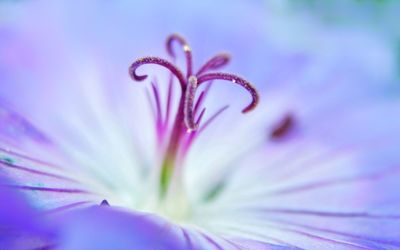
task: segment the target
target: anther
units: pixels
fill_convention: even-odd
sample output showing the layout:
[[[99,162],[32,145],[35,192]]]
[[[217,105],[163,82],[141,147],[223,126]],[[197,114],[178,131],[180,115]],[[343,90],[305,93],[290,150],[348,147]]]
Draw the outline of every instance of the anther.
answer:
[[[284,137],[292,131],[295,124],[295,120],[292,114],[288,114],[275,126],[270,134],[270,138],[273,139],[280,139]]]

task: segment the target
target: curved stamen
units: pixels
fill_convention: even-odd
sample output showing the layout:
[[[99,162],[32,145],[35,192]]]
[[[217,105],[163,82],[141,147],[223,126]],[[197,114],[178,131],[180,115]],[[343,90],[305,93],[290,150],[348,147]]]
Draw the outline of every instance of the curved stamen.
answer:
[[[221,68],[230,62],[230,55],[226,53],[220,53],[222,54],[218,54],[207,61],[201,68],[196,75],[198,76],[203,73],[207,71],[220,69]]]
[[[194,107],[193,109],[194,103],[195,93],[198,85],[196,76],[190,76],[186,88],[184,103],[184,122],[189,132],[195,131],[198,127],[198,125],[194,120]]]
[[[251,111],[256,107],[259,101],[259,96],[255,88],[246,80],[238,76],[231,74],[215,72],[229,63],[230,59],[229,54],[223,53],[218,54],[210,58],[197,72],[193,72],[193,61],[191,49],[186,41],[178,35],[174,34],[167,38],[166,43],[167,52],[171,58],[172,62],[156,57],[147,57],[139,59],[133,63],[129,69],[130,76],[137,81],[142,81],[146,79],[147,75],[138,75],[136,71],[141,65],[148,64],[156,64],[162,66],[170,71],[170,78],[167,95],[166,108],[166,115],[162,114],[160,99],[160,94],[156,86],[152,85],[153,92],[155,100],[151,102],[155,112],[157,127],[156,126],[160,144],[159,151],[163,153],[163,158],[160,163],[160,169],[157,170],[159,188],[158,192],[160,205],[171,202],[171,198],[175,191],[181,187],[181,172],[185,157],[194,139],[198,137],[210,124],[228,108],[228,106],[222,107],[207,120],[203,122],[206,109],[202,107],[213,80],[225,80],[230,81],[243,87],[252,95],[252,102],[241,111],[244,113]],[[175,116],[174,120],[169,123],[173,105],[172,99],[173,89],[172,87],[174,75],[179,80],[181,87],[180,98],[177,104]],[[178,52],[182,53],[182,49],[185,56],[186,66],[186,72],[182,71],[175,66],[177,53]],[[208,82],[210,83],[196,98],[196,93],[199,85]],[[174,48],[176,42],[180,48]],[[177,195],[181,198],[181,193]]]
[[[259,101],[259,96],[257,90],[253,87],[251,83],[244,79],[238,76],[232,74],[224,73],[210,73],[200,76],[198,79],[198,85],[205,82],[212,80],[225,80],[230,81],[239,85],[243,87],[251,94],[252,98],[252,102],[246,107],[242,110],[242,113],[246,113],[254,109],[257,105]]]
[[[174,41],[178,42],[182,47],[183,50],[185,54],[187,67],[187,78],[189,78],[192,74],[192,55],[190,47],[186,41],[185,40],[185,39],[180,36],[176,34],[172,34],[167,38],[167,42],[166,45],[168,54],[174,59],[176,59],[176,55],[173,50],[173,46],[172,46]]]
[[[141,81],[145,80],[148,76],[149,75],[137,75],[136,72],[137,68],[145,64],[156,64],[164,67],[170,71],[173,75],[177,77],[180,83],[182,88],[184,89],[186,82],[185,84],[185,79],[181,71],[174,65],[166,60],[156,57],[145,57],[139,59],[132,63],[132,64],[129,69],[129,73],[132,78],[133,79],[137,81]]]
[[[203,108],[202,111],[201,111],[199,116],[198,117],[196,123],[198,127],[206,111],[206,108]]]

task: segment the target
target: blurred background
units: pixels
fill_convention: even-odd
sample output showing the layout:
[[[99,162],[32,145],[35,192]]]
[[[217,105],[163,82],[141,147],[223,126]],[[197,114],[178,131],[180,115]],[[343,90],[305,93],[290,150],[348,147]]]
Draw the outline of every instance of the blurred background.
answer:
[[[190,1],[148,1],[100,0],[80,1],[0,0],[0,71],[3,81],[14,73],[19,75],[20,84],[29,89],[25,80],[39,71],[29,72],[33,67],[42,68],[44,63],[59,68],[67,63],[74,64],[78,57],[87,58],[101,57],[97,61],[111,62],[107,67],[123,68],[125,74],[126,66],[136,57],[148,54],[165,55],[163,42],[166,36],[175,31],[187,37],[195,51],[195,63],[203,62],[210,54],[220,51],[230,51],[234,56],[231,70],[236,71],[240,68],[241,74],[248,75],[261,86],[275,85],[279,81],[289,81],[278,77],[296,77],[298,84],[313,84],[328,80],[336,75],[347,78],[351,81],[361,81],[370,85],[385,85],[388,95],[398,88],[400,73],[400,32],[398,27],[400,4],[397,0],[348,0],[326,1],[305,0],[291,1]],[[3,97],[8,95],[3,87],[0,91]]]

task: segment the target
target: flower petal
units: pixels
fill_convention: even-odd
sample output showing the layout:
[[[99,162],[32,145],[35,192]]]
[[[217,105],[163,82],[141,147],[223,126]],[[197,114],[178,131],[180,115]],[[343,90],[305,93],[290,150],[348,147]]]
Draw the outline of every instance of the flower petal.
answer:
[[[69,215],[65,225],[63,225],[62,230],[61,249],[75,250],[82,249],[92,250],[111,249],[169,249],[184,249],[182,238],[173,230],[174,226],[163,220],[153,218],[148,214],[136,214],[107,207],[94,207],[84,210],[78,211]]]

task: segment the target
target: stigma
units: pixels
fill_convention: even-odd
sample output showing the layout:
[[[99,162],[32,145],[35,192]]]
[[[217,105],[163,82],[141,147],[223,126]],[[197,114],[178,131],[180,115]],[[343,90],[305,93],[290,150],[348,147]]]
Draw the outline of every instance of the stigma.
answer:
[[[158,87],[158,83],[152,83],[153,103],[156,111],[155,113],[157,133],[157,141],[162,159],[160,160],[159,179],[159,195],[161,199],[167,197],[170,190],[181,189],[181,174],[177,169],[181,170],[183,165],[185,156],[193,142],[209,124],[215,120],[227,107],[226,105],[210,116],[207,120],[202,121],[207,108],[203,107],[204,100],[212,85],[218,80],[227,81],[236,85],[240,86],[250,94],[251,102],[241,111],[245,113],[249,112],[256,108],[259,101],[259,96],[257,91],[251,83],[238,75],[229,73],[220,72],[218,71],[228,64],[230,60],[230,56],[225,53],[220,53],[207,60],[196,72],[193,67],[193,61],[192,50],[184,38],[176,34],[168,36],[166,43],[166,49],[169,56],[170,60],[163,59],[158,57],[143,57],[133,62],[129,69],[129,74],[134,81],[144,81],[149,75],[141,75],[137,73],[138,68],[144,65],[152,64],[160,66],[169,71],[170,75],[170,81],[165,84],[169,84],[166,99],[166,108],[162,110],[161,97],[160,99],[161,92]],[[175,81],[179,84],[180,90],[178,106],[176,112],[172,112],[171,107],[171,100],[173,97],[173,90],[172,85]],[[177,54],[174,49],[175,45],[178,45],[184,57],[186,64],[184,72],[175,65]],[[198,94],[199,87],[203,85],[207,86]],[[176,114],[174,119],[170,117],[172,113]]]
[[[198,129],[198,124],[194,122],[194,111],[193,109],[195,96],[195,92],[198,86],[198,80],[196,76],[189,76],[188,81],[185,93],[184,100],[184,119],[185,125],[189,133],[194,131]]]

